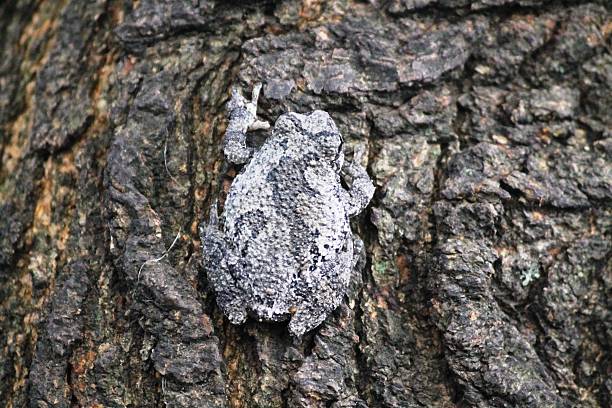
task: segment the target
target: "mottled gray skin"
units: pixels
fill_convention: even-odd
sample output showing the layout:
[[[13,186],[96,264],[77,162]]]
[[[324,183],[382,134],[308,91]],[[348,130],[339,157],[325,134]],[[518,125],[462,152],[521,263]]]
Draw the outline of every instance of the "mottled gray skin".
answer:
[[[375,188],[364,168],[357,164],[359,157],[352,163],[344,165],[343,140],[334,122],[326,112],[318,110],[308,114],[288,113],[279,117],[270,136],[258,151],[253,152],[245,145],[247,129],[266,127],[266,123],[257,121],[255,115],[259,85],[254,89],[252,102],[247,102],[236,90],[227,106],[230,120],[225,137],[224,152],[228,161],[235,163],[248,162],[233,183],[224,206],[223,227],[218,226],[216,205],[211,209],[211,221],[201,229],[204,256],[209,280],[217,294],[217,303],[233,324],[243,323],[249,314],[260,320],[279,321],[290,319],[289,332],[298,337],[319,325],[340,303],[346,292],[356,259],[353,236],[348,218],[362,212],[372,197]],[[341,176],[348,176],[351,187],[347,190],[341,185]]]

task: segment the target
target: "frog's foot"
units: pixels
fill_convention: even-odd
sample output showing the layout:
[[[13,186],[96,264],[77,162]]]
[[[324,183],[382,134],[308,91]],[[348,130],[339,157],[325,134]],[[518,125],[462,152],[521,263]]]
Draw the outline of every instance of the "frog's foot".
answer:
[[[300,338],[307,332],[319,326],[325,319],[329,311],[322,309],[303,308],[305,309],[298,310],[292,317],[288,327],[290,333],[294,336]]]
[[[262,85],[261,83],[256,83],[253,88],[252,93],[251,101],[246,106],[247,110],[252,113],[255,118],[255,120],[249,125],[248,130],[252,131],[253,130],[265,130],[270,128],[270,124],[266,121],[257,120],[256,115],[257,105]]]
[[[365,168],[360,163],[365,155],[365,149],[360,145],[355,150],[353,161],[344,165],[343,170],[344,179],[349,178],[351,187],[348,192],[349,198],[347,212],[350,217],[358,214],[363,211],[373,197],[375,188]]]
[[[356,234],[352,234],[353,251],[352,268],[357,271],[361,272],[365,266],[366,260],[366,255],[365,246],[362,239]]]
[[[210,265],[219,265],[225,256],[225,249],[226,245],[224,235],[219,228],[217,202],[215,201],[210,208],[209,223],[203,222],[199,225],[200,231],[200,237],[203,251],[204,265],[206,268]]]
[[[249,160],[253,150],[246,146],[246,132],[250,130],[264,129],[268,129],[270,126],[268,122],[258,120],[256,116],[257,104],[261,87],[261,83],[257,83],[254,87],[251,101],[248,101],[243,97],[238,89],[234,89],[230,100],[227,105],[227,109],[229,117],[229,121],[224,138],[224,153],[228,161],[235,164],[242,164]]]

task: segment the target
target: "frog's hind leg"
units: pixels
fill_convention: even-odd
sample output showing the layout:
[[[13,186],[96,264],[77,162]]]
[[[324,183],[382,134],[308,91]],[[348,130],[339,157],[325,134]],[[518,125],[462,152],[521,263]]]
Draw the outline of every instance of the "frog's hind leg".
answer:
[[[351,187],[348,192],[347,208],[346,209],[348,215],[352,217],[362,212],[369,203],[374,194],[375,188],[365,168],[360,163],[361,159],[365,154],[364,147],[360,147],[355,150],[353,161],[347,164],[343,168],[343,176],[351,179]]]
[[[353,252],[354,240],[351,233],[344,246],[337,258],[333,258],[322,263],[311,275],[317,279],[316,292],[310,294],[303,299],[302,304],[297,306],[297,312],[292,316],[289,326],[290,333],[299,338],[305,333],[319,326],[341,303],[349,287],[356,259]]]
[[[219,228],[216,201],[210,209],[210,219],[208,223],[202,223],[200,226],[200,235],[203,251],[203,262],[208,281],[216,291],[217,303],[223,312],[233,324],[239,324],[245,322],[247,317],[246,309],[244,304],[245,298],[241,290],[236,283],[231,273],[237,262],[232,250],[228,244],[224,234]]]

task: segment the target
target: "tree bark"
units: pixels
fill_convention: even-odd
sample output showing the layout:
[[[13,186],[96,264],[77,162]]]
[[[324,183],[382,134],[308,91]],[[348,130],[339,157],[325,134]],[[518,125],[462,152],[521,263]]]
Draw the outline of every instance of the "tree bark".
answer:
[[[223,1],[17,0],[0,4],[0,399],[6,407],[524,407],[610,407],[611,274],[612,174],[612,19],[607,2],[520,0]],[[224,107],[233,86],[248,92],[257,81],[264,84],[258,115],[272,123],[285,111],[327,110],[343,133],[349,153],[357,142],[368,146],[368,170],[378,187],[372,204],[352,225],[365,242],[366,257],[343,304],[318,328],[299,341],[290,338],[285,324],[255,322],[235,327],[219,312],[203,271],[198,228],[213,201],[224,196],[240,168],[224,164],[220,145],[226,123]],[[266,135],[254,134],[254,144]]]

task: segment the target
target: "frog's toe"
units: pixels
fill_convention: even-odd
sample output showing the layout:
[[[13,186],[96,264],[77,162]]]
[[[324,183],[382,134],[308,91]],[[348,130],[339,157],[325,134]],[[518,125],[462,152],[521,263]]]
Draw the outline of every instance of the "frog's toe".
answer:
[[[247,317],[247,313],[245,309],[241,307],[234,307],[229,310],[227,308],[225,311],[226,316],[227,316],[231,323],[237,325],[242,324],[246,321]]]

